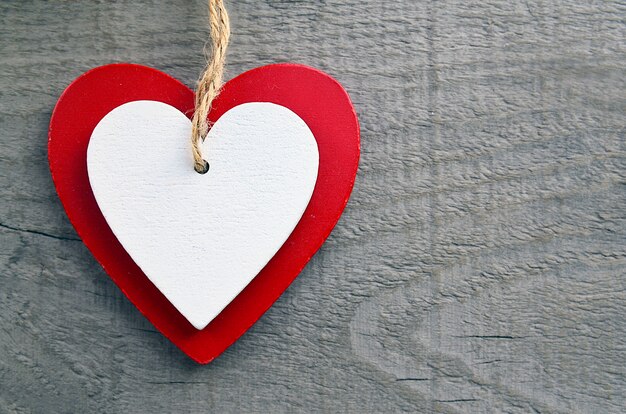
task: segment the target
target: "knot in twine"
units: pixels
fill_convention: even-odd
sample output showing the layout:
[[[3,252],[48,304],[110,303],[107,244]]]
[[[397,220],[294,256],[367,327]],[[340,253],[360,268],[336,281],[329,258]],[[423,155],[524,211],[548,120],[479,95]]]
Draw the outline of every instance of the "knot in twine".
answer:
[[[209,163],[202,157],[201,145],[208,133],[209,129],[208,116],[212,102],[219,93],[222,85],[225,57],[230,35],[230,25],[228,15],[222,0],[208,0],[210,31],[212,45],[211,54],[204,71],[197,84],[195,95],[195,111],[192,122],[191,140],[195,171],[201,174],[206,173],[209,169]]]

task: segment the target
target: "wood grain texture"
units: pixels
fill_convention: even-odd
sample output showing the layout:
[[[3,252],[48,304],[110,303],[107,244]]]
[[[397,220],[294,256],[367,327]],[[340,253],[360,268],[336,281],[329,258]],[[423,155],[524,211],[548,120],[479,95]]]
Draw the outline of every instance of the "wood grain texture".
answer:
[[[289,290],[245,336],[212,364],[198,367],[155,331],[109,279],[76,236],[55,194],[46,162],[47,127],[53,105],[65,86],[86,69],[115,61],[130,61],[162,69],[191,85],[204,67],[200,51],[208,34],[201,0],[86,2],[4,1],[0,3],[0,366],[0,413],[127,412],[263,412],[620,413],[626,411],[626,174],[625,4],[620,1],[414,1],[332,0],[322,1],[241,0],[229,2],[234,37],[228,55],[227,76],[276,61],[294,61],[322,68],[343,83],[353,98],[362,126],[362,160],[353,197],[332,236]]]

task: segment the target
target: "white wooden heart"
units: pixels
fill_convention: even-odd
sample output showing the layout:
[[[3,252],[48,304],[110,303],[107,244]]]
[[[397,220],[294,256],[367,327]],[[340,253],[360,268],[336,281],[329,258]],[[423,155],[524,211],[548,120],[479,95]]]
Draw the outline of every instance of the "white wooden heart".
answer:
[[[88,175],[95,198],[108,224],[119,241],[143,272],[195,328],[202,329],[223,310],[260,271],[282,246],[297,224],[310,200],[317,179],[319,156],[316,140],[305,122],[290,109],[271,103],[246,103],[230,109],[212,127],[203,145],[203,153],[210,166],[209,172],[203,175],[194,172],[190,146],[191,123],[185,115],[170,105],[153,101],[135,101],[119,106],[104,117],[93,131],[87,151]]]

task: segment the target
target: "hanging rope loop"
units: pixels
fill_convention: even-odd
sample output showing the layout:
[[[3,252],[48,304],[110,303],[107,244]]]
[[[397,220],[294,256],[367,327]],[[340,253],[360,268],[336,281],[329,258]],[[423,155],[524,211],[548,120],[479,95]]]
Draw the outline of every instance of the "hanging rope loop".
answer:
[[[195,95],[195,111],[192,122],[191,140],[195,171],[201,174],[208,172],[209,164],[202,156],[201,145],[209,131],[208,116],[212,102],[219,93],[222,85],[226,52],[230,36],[230,25],[228,15],[222,0],[208,0],[211,46],[211,53],[204,71],[197,84]]]

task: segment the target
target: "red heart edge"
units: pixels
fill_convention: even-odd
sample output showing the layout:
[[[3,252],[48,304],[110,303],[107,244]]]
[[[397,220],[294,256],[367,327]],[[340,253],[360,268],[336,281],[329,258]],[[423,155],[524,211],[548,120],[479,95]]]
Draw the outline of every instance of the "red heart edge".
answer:
[[[226,350],[264,314],[293,281],[330,234],[347,204],[355,180],[360,152],[360,132],[356,114],[348,94],[336,80],[319,70],[298,64],[273,64],[248,71],[227,82],[213,104],[209,119],[212,123],[234,106],[249,102],[272,102],[289,108],[305,121],[317,140],[320,159],[318,177],[312,197],[304,214],[289,238],[265,267],[239,295],[204,329],[196,330],[174,307],[141,271],[115,237],[98,208],[89,183],[86,164],[86,152],[91,133],[99,121],[113,109],[125,103],[138,100],[161,101],[177,108],[191,118],[194,110],[194,92],[179,81],[156,69],[135,64],[119,63],[97,67],[81,75],[68,86],[59,99],[52,114],[49,130],[48,155],[51,173],[58,194],[69,218],[82,240],[105,270],[126,296],[154,326],[188,356],[200,364],[209,363]]]

